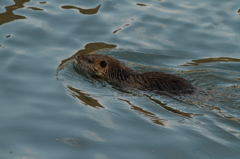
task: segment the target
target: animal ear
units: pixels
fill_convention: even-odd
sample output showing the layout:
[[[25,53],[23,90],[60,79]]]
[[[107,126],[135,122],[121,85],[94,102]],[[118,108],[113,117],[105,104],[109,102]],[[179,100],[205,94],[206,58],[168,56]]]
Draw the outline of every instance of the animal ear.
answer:
[[[101,61],[100,64],[101,67],[104,68],[108,65],[107,64],[105,61]]]

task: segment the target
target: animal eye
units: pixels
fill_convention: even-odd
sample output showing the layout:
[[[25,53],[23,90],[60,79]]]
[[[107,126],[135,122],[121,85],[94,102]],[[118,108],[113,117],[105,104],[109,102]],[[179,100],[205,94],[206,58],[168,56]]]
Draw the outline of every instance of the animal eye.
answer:
[[[100,64],[101,67],[104,68],[106,67],[107,63],[105,61],[101,61]]]
[[[94,63],[93,62],[91,59],[88,59],[86,60],[90,63]]]

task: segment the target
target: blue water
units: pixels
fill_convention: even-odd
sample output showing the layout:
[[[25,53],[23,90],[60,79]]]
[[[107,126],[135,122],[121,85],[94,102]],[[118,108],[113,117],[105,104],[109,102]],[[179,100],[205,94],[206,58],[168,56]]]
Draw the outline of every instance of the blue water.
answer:
[[[74,158],[93,159],[167,159],[238,159],[240,155],[240,30],[240,3],[236,0],[223,1],[217,0],[205,1],[181,0],[170,0],[160,1],[152,0],[130,1],[125,0],[119,1],[105,0],[101,1],[93,0],[87,1],[71,0],[67,1],[59,0],[44,1],[26,0],[1,0],[0,5],[0,133],[0,159],[57,159]],[[215,92],[206,96],[196,95],[180,101],[150,93],[122,88],[90,77],[75,70],[73,59],[77,54],[96,53],[111,55],[120,60],[133,69],[141,72],[148,71],[160,71],[177,75],[186,79],[198,88]]]

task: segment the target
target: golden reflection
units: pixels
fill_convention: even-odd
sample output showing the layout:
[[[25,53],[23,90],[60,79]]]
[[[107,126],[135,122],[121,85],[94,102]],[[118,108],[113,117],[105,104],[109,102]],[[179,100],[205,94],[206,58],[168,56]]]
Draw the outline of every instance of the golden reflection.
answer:
[[[64,66],[68,64],[69,62],[73,61],[75,56],[82,54],[85,54],[94,53],[99,50],[102,49],[107,49],[105,50],[115,48],[117,47],[117,45],[111,44],[102,43],[98,42],[99,43],[90,43],[84,46],[85,48],[81,50],[80,50],[76,53],[70,57],[62,61],[58,67],[56,75],[57,76],[59,71],[64,68]]]
[[[118,30],[113,31],[113,35],[114,34],[121,30],[127,26],[131,25],[129,24],[125,24],[122,28],[116,29]]]
[[[42,1],[44,2],[39,2],[39,4],[46,4],[48,2]]]
[[[216,58],[209,58],[203,59],[193,60],[190,62],[179,66],[196,66],[202,63],[218,62],[240,62],[240,59],[235,58],[223,57],[220,57]]]
[[[136,5],[143,6],[148,6],[146,4],[136,3]]]
[[[35,7],[28,7],[28,9],[30,9],[38,11],[45,11],[43,9]]]
[[[71,95],[75,98],[79,99],[84,105],[90,106],[96,108],[104,108],[104,106],[103,106],[98,102],[99,101],[93,98],[89,96],[91,95],[83,93],[82,91],[75,88],[71,86],[67,85],[67,87],[70,91],[71,90],[70,96]]]
[[[133,105],[130,101],[118,98],[120,99],[118,100],[121,100],[127,103],[131,106],[131,109],[137,112],[145,117],[146,117],[153,123],[161,126],[165,126],[164,122],[165,123],[167,122],[167,120],[163,119],[162,119],[156,116],[156,114],[149,112],[137,106]]]
[[[239,119],[232,117],[224,115],[224,117],[228,119],[233,120],[240,122],[240,119]]]
[[[199,70],[194,70],[184,71],[180,71],[178,72],[184,73],[197,72],[205,72],[210,71],[215,72],[220,70],[208,69],[201,69]],[[223,71],[222,70],[222,72],[223,72]]]
[[[10,6],[4,7],[6,8],[6,12],[4,13],[0,13],[0,25],[16,20],[22,19],[26,19],[26,17],[20,15],[16,15],[12,12],[15,10],[21,8],[25,7],[24,6],[23,4],[30,1],[31,0],[14,0],[15,4]]]
[[[198,72],[205,72],[209,71],[214,72],[221,72],[225,73],[232,74],[240,75],[240,73],[228,71],[221,70],[207,69],[199,69],[201,70],[196,70],[182,71],[175,70],[173,71],[177,71],[181,73],[185,73]],[[237,79],[238,81],[238,78],[234,78]]]
[[[88,15],[97,14],[101,6],[101,4],[99,5],[95,8],[89,9],[85,9],[73,6],[67,5],[61,7],[64,9],[75,9],[79,10],[80,13]]]
[[[162,103],[159,101],[155,99],[151,98],[151,97],[146,95],[146,97],[163,108],[166,110],[171,112],[177,114],[190,118],[193,118],[193,115],[200,115],[202,114],[187,113],[181,111],[167,106],[167,104]]]

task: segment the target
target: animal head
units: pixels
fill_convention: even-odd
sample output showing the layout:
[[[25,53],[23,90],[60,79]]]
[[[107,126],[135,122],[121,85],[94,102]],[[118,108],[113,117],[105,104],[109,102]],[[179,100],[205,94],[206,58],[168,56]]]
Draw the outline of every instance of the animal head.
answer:
[[[80,55],[75,57],[75,62],[77,65],[79,67],[87,72],[92,73],[99,76],[104,77],[108,77],[109,74],[116,69],[119,68],[123,69],[127,68],[126,66],[116,59],[112,57],[107,55],[95,54],[87,54],[85,55]]]

